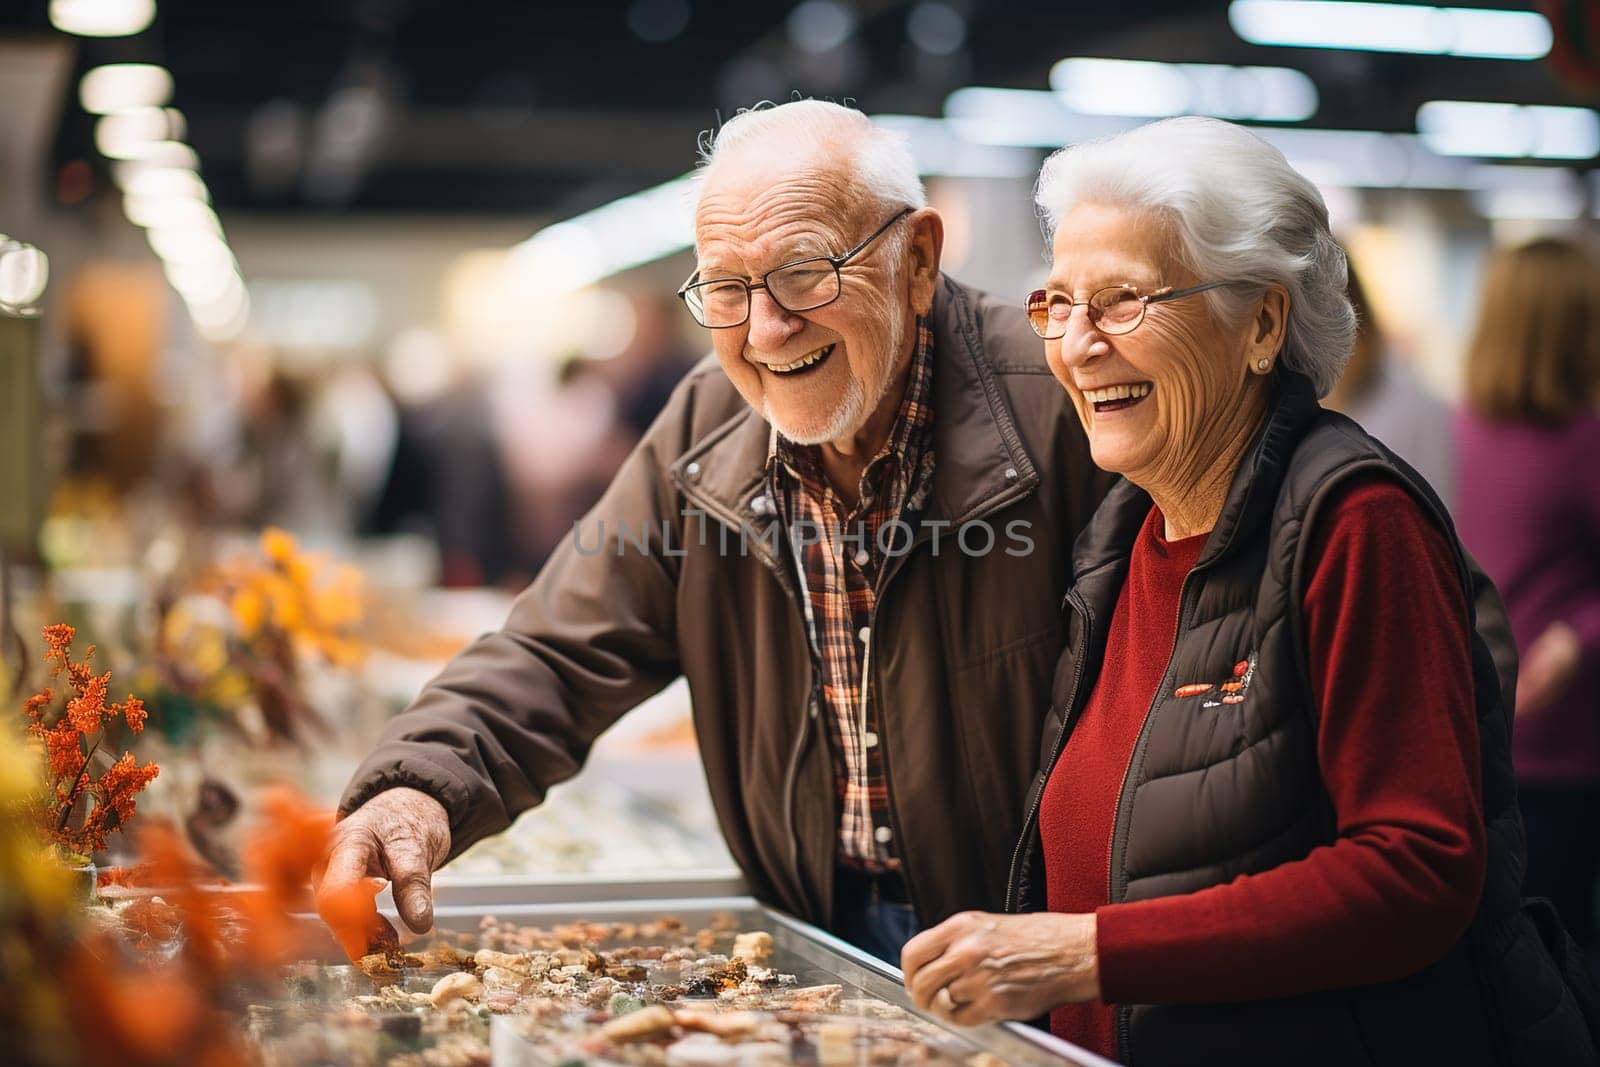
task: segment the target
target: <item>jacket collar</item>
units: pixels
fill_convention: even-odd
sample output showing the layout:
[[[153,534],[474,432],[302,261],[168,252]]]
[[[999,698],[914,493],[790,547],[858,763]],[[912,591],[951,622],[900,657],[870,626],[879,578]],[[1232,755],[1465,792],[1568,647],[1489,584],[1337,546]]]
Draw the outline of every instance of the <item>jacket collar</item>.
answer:
[[[1263,527],[1278,496],[1294,450],[1320,409],[1312,381],[1299,373],[1280,369],[1274,394],[1265,417],[1235,471],[1226,500],[1196,567],[1201,567],[1234,551],[1244,536]],[[1074,546],[1073,573],[1079,579],[1101,568],[1126,559],[1152,504],[1149,494],[1125,479],[1118,480]]]
[[[1011,414],[1001,393],[968,292],[948,277],[942,277],[931,314],[933,329],[933,424],[934,474],[926,519],[948,521],[957,525],[1035,490],[1040,476],[1023,448]],[[771,430],[767,422],[747,406],[683,454],[670,468],[672,480],[686,496],[724,524],[760,530],[775,517],[775,509],[766,488],[765,473]]]

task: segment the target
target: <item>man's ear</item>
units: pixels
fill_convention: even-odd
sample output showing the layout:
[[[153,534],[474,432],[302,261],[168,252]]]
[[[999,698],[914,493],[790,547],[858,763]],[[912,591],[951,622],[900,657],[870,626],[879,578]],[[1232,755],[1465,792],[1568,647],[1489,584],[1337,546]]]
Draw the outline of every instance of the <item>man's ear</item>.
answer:
[[[942,216],[933,208],[921,208],[908,217],[905,224],[911,233],[907,257],[909,272],[909,295],[912,308],[918,316],[929,313],[938,282],[944,234]]]

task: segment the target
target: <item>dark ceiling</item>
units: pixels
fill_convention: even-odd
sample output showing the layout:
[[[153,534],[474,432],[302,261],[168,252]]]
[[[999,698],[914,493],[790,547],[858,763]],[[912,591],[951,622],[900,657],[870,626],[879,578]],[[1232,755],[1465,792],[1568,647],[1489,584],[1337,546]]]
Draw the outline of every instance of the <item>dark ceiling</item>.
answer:
[[[965,39],[953,54],[935,54],[912,43],[912,0],[853,0],[857,26],[843,45],[811,53],[795,45],[789,28],[795,3],[716,0],[602,0],[560,5],[518,0],[159,0],[157,21],[137,38],[80,41],[76,74],[108,61],[159,62],[173,71],[179,107],[218,208],[260,211],[458,211],[566,214],[681,173],[692,165],[695,136],[738,106],[799,93],[852,99],[866,111],[938,115],[948,92],[965,84],[1044,88],[1051,63],[1070,54],[1297,66],[1317,81],[1323,103],[1313,126],[1410,131],[1418,103],[1433,98],[1514,100],[1523,103],[1586,103],[1549,64],[1255,47],[1232,34],[1222,0],[1135,0],[1083,3],[1060,0],[946,0],[966,18]],[[76,75],[62,114],[52,167],[87,159],[102,177],[109,172],[93,150],[93,122],[76,104]],[[12,0],[0,15],[0,33],[51,34],[44,0]],[[1528,9],[1532,3],[1452,1],[1453,5]]]

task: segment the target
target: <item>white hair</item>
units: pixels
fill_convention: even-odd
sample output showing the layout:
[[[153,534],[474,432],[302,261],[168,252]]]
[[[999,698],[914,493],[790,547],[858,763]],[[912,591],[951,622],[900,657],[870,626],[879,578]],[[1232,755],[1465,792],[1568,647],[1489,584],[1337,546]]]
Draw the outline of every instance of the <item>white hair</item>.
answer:
[[[721,162],[751,147],[801,159],[808,155],[837,155],[847,163],[852,186],[868,203],[888,211],[907,206],[923,209],[928,201],[908,139],[902,133],[880,127],[858,110],[824,100],[802,99],[779,104],[768,101],[740,110],[717,130],[702,132],[699,143],[700,158],[691,195],[696,206],[709,173]],[[884,237],[895,261],[901,259],[908,239],[903,227],[896,227]]]
[[[1291,167],[1280,151],[1239,126],[1212,118],[1186,117],[1158,121],[1108,138],[1060,149],[1045,161],[1034,194],[1050,243],[1063,217],[1078,203],[1087,202],[1157,214],[1172,226],[1178,259],[1202,282],[1227,279],[1250,283],[1252,290],[1224,286],[1204,294],[1218,320],[1236,324],[1265,287],[1279,284],[1289,292],[1289,312],[1280,363],[1311,378],[1320,397],[1328,394],[1349,359],[1356,330],[1356,316],[1346,295],[1347,257],[1330,232],[1326,204],[1314,184]]]

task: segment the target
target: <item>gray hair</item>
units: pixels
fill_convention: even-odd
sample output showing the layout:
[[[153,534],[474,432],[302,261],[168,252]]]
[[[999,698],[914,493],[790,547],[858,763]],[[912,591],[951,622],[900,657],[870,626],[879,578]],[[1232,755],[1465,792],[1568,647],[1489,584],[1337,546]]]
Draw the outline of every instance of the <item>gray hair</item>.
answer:
[[[1222,322],[1238,322],[1261,289],[1279,284],[1289,292],[1289,312],[1280,363],[1311,378],[1319,396],[1327,396],[1351,355],[1357,320],[1346,294],[1346,254],[1330,233],[1326,205],[1315,185],[1291,167],[1280,151],[1237,125],[1211,118],[1183,117],[1154,122],[1108,138],[1060,149],[1045,161],[1034,194],[1050,242],[1061,220],[1076,203],[1089,202],[1154,213],[1172,224],[1180,261],[1202,282],[1225,279],[1246,281],[1256,288],[1249,296],[1235,288],[1218,288],[1203,295]]]
[[[824,100],[805,99],[775,105],[768,100],[737,113],[717,130],[702,133],[699,144],[700,159],[691,196],[697,206],[705,178],[719,162],[749,147],[764,147],[773,152],[799,156],[807,152],[841,154],[849,164],[853,185],[858,194],[887,211],[903,206],[926,207],[927,198],[909,142],[902,133],[877,126],[861,111]],[[897,227],[886,236],[897,260],[904,250],[905,228]]]

